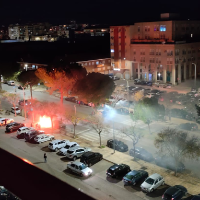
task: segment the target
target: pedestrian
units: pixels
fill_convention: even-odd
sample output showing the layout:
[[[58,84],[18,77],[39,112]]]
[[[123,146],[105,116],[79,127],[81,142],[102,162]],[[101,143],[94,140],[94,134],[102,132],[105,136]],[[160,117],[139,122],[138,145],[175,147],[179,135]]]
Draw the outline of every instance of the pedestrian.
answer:
[[[44,154],[44,161],[46,164],[47,160],[47,156],[45,152]]]
[[[80,107],[80,101],[78,102],[79,104]]]

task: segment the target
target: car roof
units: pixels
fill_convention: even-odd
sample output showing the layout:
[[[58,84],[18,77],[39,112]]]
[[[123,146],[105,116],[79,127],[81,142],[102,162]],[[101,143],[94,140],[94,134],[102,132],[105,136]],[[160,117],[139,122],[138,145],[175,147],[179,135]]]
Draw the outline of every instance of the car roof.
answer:
[[[19,129],[21,130],[29,128],[27,127],[20,127]]]
[[[173,186],[167,189],[165,193],[172,195],[174,195],[177,191],[185,189],[186,188],[180,185],[176,185],[174,186]]]
[[[127,174],[134,175],[135,175],[139,173],[139,171],[135,170],[131,171]]]
[[[68,145],[78,144],[76,143],[78,142],[68,142],[67,146]]]
[[[77,161],[75,161],[70,164],[75,164],[79,166],[80,165],[84,164],[84,163]]]
[[[39,134],[41,135],[37,135],[37,137],[47,136],[45,135],[47,134]]]
[[[56,143],[61,141],[63,140],[55,140],[51,141],[51,143]]]
[[[155,173],[151,175],[150,174],[149,178],[156,179],[160,177],[162,177],[162,176],[156,173]]]
[[[77,146],[70,148],[70,152],[72,150],[76,150],[80,148],[84,148],[83,147]]]

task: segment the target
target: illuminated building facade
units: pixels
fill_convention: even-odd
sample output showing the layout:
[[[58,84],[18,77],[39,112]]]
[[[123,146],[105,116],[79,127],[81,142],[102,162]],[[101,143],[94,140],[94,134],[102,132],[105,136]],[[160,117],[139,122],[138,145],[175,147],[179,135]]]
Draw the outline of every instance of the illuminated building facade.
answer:
[[[167,20],[166,14],[161,16],[161,19],[165,21],[147,22],[142,22],[127,26],[110,26],[110,41],[111,63],[115,70],[115,75],[128,79],[133,79],[138,78],[143,80],[154,81],[161,80],[164,82],[170,82],[173,84],[179,83],[194,76],[194,62],[197,66],[197,75],[200,71],[199,67],[200,65],[200,41],[197,39],[200,38],[200,22],[187,20],[188,21]]]

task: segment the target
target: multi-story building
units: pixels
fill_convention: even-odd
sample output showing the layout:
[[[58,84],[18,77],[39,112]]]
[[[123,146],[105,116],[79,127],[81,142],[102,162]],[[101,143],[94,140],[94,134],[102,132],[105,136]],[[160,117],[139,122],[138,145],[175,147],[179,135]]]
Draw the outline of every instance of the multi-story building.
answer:
[[[176,82],[181,82],[194,76],[194,63],[197,67],[197,74],[200,70],[199,66],[200,62],[200,39],[200,21],[196,21],[166,20],[167,14],[161,14],[161,19],[165,19],[164,21],[148,22],[135,23],[134,25],[124,26],[110,26],[110,41],[111,63],[115,70],[116,74],[125,78],[137,78],[154,81],[161,80],[164,82],[171,82],[172,84],[176,84]]]

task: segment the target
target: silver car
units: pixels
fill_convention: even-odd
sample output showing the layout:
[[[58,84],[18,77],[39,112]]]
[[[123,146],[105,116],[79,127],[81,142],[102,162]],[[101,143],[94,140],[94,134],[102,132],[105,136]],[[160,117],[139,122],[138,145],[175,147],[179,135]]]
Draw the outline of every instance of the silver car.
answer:
[[[160,186],[165,184],[164,179],[162,176],[156,173],[154,174],[153,174],[146,179],[141,185],[142,186],[140,186],[143,191],[148,192],[152,192],[157,188]]]
[[[91,149],[89,148],[77,146],[76,146],[72,148],[71,147],[68,151],[67,149],[66,157],[75,161],[76,159],[81,157],[85,152],[91,151]]]
[[[93,171],[83,163],[76,161],[74,162],[70,162],[72,163],[67,164],[67,169],[68,169],[74,172],[75,173],[79,174],[79,175],[87,177],[87,176],[91,175]]]
[[[79,146],[79,144],[75,142],[69,142],[65,147],[61,148],[59,152],[57,153],[60,155],[61,155],[65,156],[67,152],[67,149],[68,151],[71,147],[72,148],[76,146]]]

